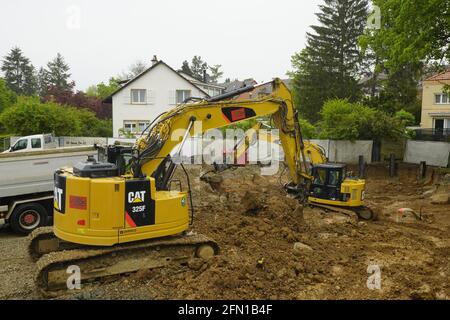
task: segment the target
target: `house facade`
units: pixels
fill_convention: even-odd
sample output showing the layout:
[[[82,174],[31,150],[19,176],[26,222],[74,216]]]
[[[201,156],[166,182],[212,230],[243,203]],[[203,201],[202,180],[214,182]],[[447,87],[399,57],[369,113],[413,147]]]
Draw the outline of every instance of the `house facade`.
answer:
[[[450,98],[449,94],[445,92],[445,86],[450,84],[450,68],[448,70],[439,74],[427,78],[423,83],[422,103],[421,124],[421,129],[432,129],[432,133],[441,133],[450,134]]]
[[[162,61],[158,61],[154,58],[152,66],[137,76],[126,83],[103,102],[112,103],[113,133],[114,137],[121,137],[129,133],[134,134],[139,134],[155,119],[161,114],[170,110],[187,98],[192,97],[206,98],[210,96],[223,93],[216,85],[191,81]]]

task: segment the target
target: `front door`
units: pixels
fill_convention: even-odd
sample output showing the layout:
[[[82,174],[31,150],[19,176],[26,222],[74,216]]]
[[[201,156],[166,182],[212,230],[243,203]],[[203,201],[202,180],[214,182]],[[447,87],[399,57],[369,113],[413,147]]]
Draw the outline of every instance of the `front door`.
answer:
[[[435,119],[435,126],[434,128],[436,133],[443,133],[444,127],[444,119]]]

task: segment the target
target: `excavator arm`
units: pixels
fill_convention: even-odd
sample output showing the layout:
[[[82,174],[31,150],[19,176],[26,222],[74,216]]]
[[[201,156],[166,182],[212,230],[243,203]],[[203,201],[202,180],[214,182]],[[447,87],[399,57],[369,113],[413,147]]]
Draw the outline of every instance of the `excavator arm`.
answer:
[[[203,133],[209,130],[224,127],[244,121],[264,116],[271,116],[274,124],[279,130],[281,144],[284,150],[288,167],[292,181],[291,185],[299,188],[305,179],[311,179],[310,171],[306,163],[305,148],[296,112],[294,108],[290,91],[279,78],[260,86],[241,89],[224,95],[187,104],[181,104],[176,108],[160,116],[158,120],[152,125],[148,133],[138,140],[135,147],[136,153],[132,166],[132,172],[135,178],[144,176],[155,177],[157,181],[167,181],[176,166],[170,162],[170,153],[183,139],[194,134],[194,128],[197,122],[201,125],[195,133]],[[239,95],[245,92],[252,92],[249,94],[259,91],[271,91],[255,99],[239,99]],[[159,188],[163,190],[166,185],[160,184]]]

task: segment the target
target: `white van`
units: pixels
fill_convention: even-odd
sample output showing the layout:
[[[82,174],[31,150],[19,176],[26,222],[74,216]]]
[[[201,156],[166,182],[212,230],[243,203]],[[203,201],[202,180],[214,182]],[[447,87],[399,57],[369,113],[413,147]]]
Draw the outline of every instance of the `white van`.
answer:
[[[55,139],[52,134],[41,134],[37,135],[34,135],[22,137],[17,140],[9,149],[2,153],[19,152],[26,152],[44,150],[57,148],[57,143]]]

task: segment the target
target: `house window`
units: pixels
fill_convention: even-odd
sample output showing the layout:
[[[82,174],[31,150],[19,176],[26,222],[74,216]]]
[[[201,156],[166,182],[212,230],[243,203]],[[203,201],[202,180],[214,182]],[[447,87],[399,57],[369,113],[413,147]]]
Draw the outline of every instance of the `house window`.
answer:
[[[150,122],[146,121],[142,122],[141,120],[138,124],[139,132],[142,132],[149,126]]]
[[[144,131],[148,126],[150,123],[150,121],[143,120],[137,121],[139,120],[126,120],[125,122],[124,120],[124,125],[123,127],[125,132],[132,133],[140,133]]]
[[[145,89],[131,89],[131,103],[134,104],[145,104],[146,102],[146,94],[147,90]]]
[[[179,104],[184,102],[187,98],[191,97],[191,91],[189,90],[176,90],[176,103]]]
[[[450,104],[450,100],[448,96],[448,94],[444,93],[440,93],[442,94],[435,94],[435,104]]]
[[[136,132],[136,123],[133,121],[124,121],[124,130],[125,132],[134,133]]]

